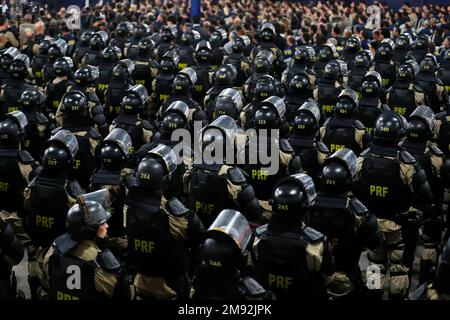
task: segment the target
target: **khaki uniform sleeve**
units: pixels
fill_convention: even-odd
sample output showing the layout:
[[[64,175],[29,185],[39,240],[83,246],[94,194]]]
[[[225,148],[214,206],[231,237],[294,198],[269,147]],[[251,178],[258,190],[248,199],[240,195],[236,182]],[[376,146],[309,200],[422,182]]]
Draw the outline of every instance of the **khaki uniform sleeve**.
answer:
[[[306,260],[307,266],[310,271],[315,271],[317,272],[321,270],[323,254],[324,252],[324,246],[323,242],[318,242],[320,243],[309,244],[307,245],[306,250]]]
[[[18,48],[19,46],[19,42],[12,32],[7,31],[9,32],[6,33],[6,37],[9,42],[10,42],[11,46]]]
[[[425,104],[425,97],[424,93],[420,92],[417,92],[416,90],[415,95],[415,100],[416,106],[419,106]]]
[[[148,143],[150,142],[152,137],[153,137],[153,132],[149,130],[145,129],[141,129],[143,130],[143,137],[144,143]]]
[[[91,155],[95,156],[95,152],[97,148],[98,144],[99,146],[99,141],[91,138],[89,139],[90,141],[90,149]]]
[[[318,163],[322,166],[327,157],[327,154],[323,153],[319,151],[317,151],[317,157]]]
[[[96,290],[105,294],[112,298],[114,295],[114,290],[116,286],[117,282],[117,278],[115,274],[106,271],[98,267],[95,271],[94,282],[95,280],[95,286]]]
[[[313,92],[313,96],[314,100],[318,101],[318,88],[315,88]]]
[[[413,192],[414,192],[412,184],[412,179],[415,172],[415,169],[413,165],[403,164],[405,163],[400,163],[400,173],[401,177],[405,183],[407,185],[408,185],[412,193]]]
[[[279,154],[280,158],[280,162],[282,166],[286,169],[286,170],[289,175],[289,166],[293,158],[293,155],[290,153],[286,153],[280,150]]]
[[[321,141],[322,141],[326,133],[326,128],[327,127],[323,126],[319,129],[319,137]]]
[[[28,185],[29,181],[29,177],[33,169],[32,165],[28,164],[25,164],[19,163],[19,169],[23,178],[26,182]]]
[[[191,175],[191,171],[189,170],[185,172],[182,179],[183,183],[183,194],[187,195],[188,194],[189,194],[190,189]]]
[[[62,106],[61,101],[58,107],[55,115],[55,119],[57,126],[62,126],[63,119],[63,115],[61,110]]]
[[[356,129],[355,130],[355,137],[354,137],[356,142],[362,149],[363,147],[363,139],[365,132],[364,130]]]
[[[176,239],[188,239],[187,231],[188,225],[188,220],[184,217],[176,217],[170,214],[169,215],[169,229],[172,236]]]

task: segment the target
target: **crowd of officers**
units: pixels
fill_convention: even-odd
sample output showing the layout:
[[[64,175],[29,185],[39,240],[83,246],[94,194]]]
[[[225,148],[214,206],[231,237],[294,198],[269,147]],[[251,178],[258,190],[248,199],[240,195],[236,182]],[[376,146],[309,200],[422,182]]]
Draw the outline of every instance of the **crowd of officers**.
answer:
[[[177,36],[175,28],[164,27],[157,33],[150,33],[145,25],[121,22],[113,33],[84,31],[75,45],[69,45],[62,39],[43,40],[32,59],[12,46],[0,52],[1,108],[0,137],[0,300],[17,298],[13,267],[28,255],[28,281],[33,299],[83,300],[94,299],[381,299],[386,288],[389,299],[443,299],[450,297],[450,247],[447,215],[450,198],[450,49],[440,61],[430,49],[430,38],[422,33],[414,41],[408,33],[382,41],[375,52],[362,49],[359,38],[351,36],[339,50],[331,40],[321,47],[300,46],[284,52],[277,47],[277,33],[272,23],[262,23],[255,46],[248,36],[233,36],[218,27],[208,38],[191,28]],[[179,142],[171,139],[176,128],[194,132],[194,122],[201,122],[200,142],[201,150],[211,152],[218,146],[241,145],[240,152],[216,161],[193,162],[193,147],[184,146],[181,162],[172,148]],[[268,163],[241,163],[236,160],[255,151],[247,138],[238,133],[239,128],[250,129],[258,136],[257,150],[265,150],[275,141],[280,164],[276,174],[268,174]],[[416,246],[422,245],[418,291],[409,293]],[[364,277],[359,266],[360,256],[365,250],[370,264]],[[278,130],[279,137],[262,135],[268,129]]]

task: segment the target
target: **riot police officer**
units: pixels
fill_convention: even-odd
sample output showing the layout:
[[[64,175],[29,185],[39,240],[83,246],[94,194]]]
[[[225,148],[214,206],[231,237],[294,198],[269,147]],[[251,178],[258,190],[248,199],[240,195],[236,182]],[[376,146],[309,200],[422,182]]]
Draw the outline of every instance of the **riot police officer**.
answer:
[[[105,101],[105,115],[108,123],[111,123],[117,116],[120,112],[122,99],[126,95],[126,91],[134,84],[130,78],[130,73],[133,69],[133,65],[130,60],[127,59],[123,60],[129,63],[129,65],[127,65],[122,62],[118,62],[113,69],[112,75],[106,88],[104,93]]]
[[[356,92],[350,89],[345,89],[339,94],[334,112],[334,116],[328,119],[320,129],[320,139],[329,149],[333,153],[338,150],[344,148],[350,149],[358,155],[364,149],[368,142],[368,138],[366,135],[364,126],[360,121],[356,119],[358,100]]]
[[[277,300],[298,299],[327,300],[326,287],[330,281],[334,271],[331,248],[326,236],[304,224],[302,220],[308,209],[312,206],[317,195],[311,178],[305,174],[300,173],[283,178],[274,186],[271,203],[273,212],[268,223],[256,229],[255,239],[253,245],[253,258],[256,269],[256,280],[266,288],[272,290]]]
[[[44,265],[46,269],[43,273],[48,275],[50,286],[50,300],[102,300],[106,299],[123,300],[129,300],[131,295],[127,276],[120,268],[120,264],[111,251],[99,249],[99,242],[106,237],[108,227],[107,222],[112,215],[97,201],[85,200],[96,197],[100,194],[96,192],[92,198],[88,194],[78,197],[78,203],[71,207],[67,214],[67,233],[55,239],[52,246],[45,255]],[[69,278],[76,276],[81,285],[74,285]],[[100,193],[103,197],[105,192]]]
[[[9,69],[12,62],[20,53],[18,49],[14,47],[10,47],[1,53],[0,60],[0,67],[1,65],[0,74],[0,84],[3,84],[4,81],[10,78]]]
[[[175,34],[170,27],[165,26],[162,28],[161,35],[161,41],[156,50],[158,61],[161,61],[163,57],[167,52],[172,50],[175,48],[174,45]],[[178,69],[178,65],[177,63],[177,67]]]
[[[229,209],[224,209],[218,216],[206,233],[206,238],[203,242],[202,247],[202,261],[195,271],[195,276],[193,280],[193,289],[192,298],[195,300],[216,300],[241,299],[257,300],[263,298],[266,292],[255,280],[248,275],[246,263],[247,248],[252,236],[252,230],[247,220],[240,212]]]
[[[366,287],[363,281],[360,268],[358,264],[361,255],[365,247],[374,252],[382,243],[381,235],[378,230],[377,221],[374,215],[369,214],[368,209],[356,198],[350,192],[357,168],[357,157],[354,152],[346,148],[337,151],[326,160],[322,166],[320,189],[308,219],[308,225],[326,236],[330,240],[335,264],[335,271],[333,280],[328,287],[328,292],[333,299],[360,299]]]
[[[53,68],[53,64],[55,63],[56,59],[61,58],[65,56],[67,52],[67,43],[62,39],[58,39],[50,45],[48,52],[48,60],[47,64],[43,66],[43,72],[44,84],[47,84],[52,81],[55,77],[54,69]]]
[[[297,111],[291,125],[291,134],[288,140],[294,151],[296,156],[300,157],[303,172],[309,175],[313,180],[316,186],[318,186],[320,182],[318,178],[323,163],[330,153],[329,150],[323,142],[319,141],[318,133],[319,129],[320,114],[320,110],[317,104],[314,100],[310,99],[305,102]]]
[[[138,50],[134,59],[135,67],[132,73],[132,77],[136,85],[137,84],[142,84],[146,88],[148,92],[151,92],[153,79],[157,76],[159,66],[155,60],[154,47],[154,41],[147,37],[140,40],[138,44]]]
[[[245,82],[243,87],[243,91],[244,95],[248,101],[251,101],[253,95],[253,91],[252,91],[255,87],[256,82],[262,77],[267,75],[274,76],[273,67],[274,60],[274,56],[272,52],[268,50],[260,50],[252,63],[251,75]]]
[[[12,267],[20,263],[24,255],[24,249],[22,243],[18,240],[12,227],[4,219],[0,217],[0,266],[0,301],[14,300],[16,296],[15,288],[12,282]]]
[[[77,138],[69,131],[60,129],[48,142],[42,160],[42,167],[24,191],[24,225],[35,249],[28,257],[28,280],[32,299],[44,298],[45,293],[38,293],[43,275],[42,265],[44,260],[44,256],[55,238],[65,233],[67,212],[76,202],[76,197],[84,193],[76,180],[69,177],[69,173],[74,157],[78,150]],[[44,285],[44,292],[50,289]]]
[[[396,65],[395,65],[393,52],[394,42],[390,39],[384,39],[379,45],[375,54],[375,61],[373,70],[378,72],[382,78],[382,83],[385,88],[389,88],[395,80],[396,76]]]
[[[132,146],[132,142],[128,133],[124,130],[120,128],[115,128],[110,133],[101,143],[99,149],[100,167],[94,172],[90,181],[90,190],[95,191],[101,189],[107,189],[109,193],[111,218],[108,223],[109,227],[108,234],[109,241],[108,245],[120,257],[126,248],[126,240],[124,239],[126,232],[124,225],[123,208],[126,195],[125,180],[127,175],[132,173],[131,169],[126,168],[130,160],[130,151]]]
[[[316,61],[314,65],[314,70],[317,76],[317,80],[322,78],[324,74],[324,70],[326,66],[331,60],[336,59],[337,59],[339,55],[335,46],[333,43],[326,43],[326,44],[318,48],[317,56]]]
[[[262,102],[259,106],[254,115],[254,127],[256,130],[256,138],[249,140],[245,147],[245,159],[252,160],[252,152],[258,152],[258,156],[257,161],[248,161],[242,166],[249,176],[249,180],[255,191],[256,195],[259,200],[265,201],[269,200],[271,190],[276,181],[290,174],[301,172],[301,165],[300,158],[296,156],[291,146],[288,141],[282,138],[284,127],[286,124],[284,116],[286,110],[285,105],[282,99],[276,96],[272,96]],[[264,161],[261,155],[265,153],[272,160],[268,166]],[[272,166],[276,163],[274,157],[277,157],[279,168],[274,169]],[[279,130],[278,136],[274,135],[274,130]],[[268,154],[269,150],[271,154]]]
[[[159,71],[158,75],[155,78],[152,83],[152,93],[151,97],[152,99],[151,110],[158,110],[162,103],[164,103],[172,92],[172,84],[175,77],[178,71],[178,61],[179,57],[176,51],[169,51],[165,53],[160,62]]]
[[[341,59],[347,63],[347,69],[350,70],[353,66],[354,61],[356,56],[359,51],[361,51],[361,40],[356,36],[350,36],[346,41],[342,52]]]
[[[53,65],[53,69],[55,76],[53,80],[46,85],[45,90],[47,98],[46,99],[46,110],[47,114],[52,113],[54,116],[61,102],[61,100],[65,92],[67,92],[68,87],[74,85],[71,79],[72,74],[73,62],[71,58],[67,57],[61,57],[57,58]]]
[[[323,78],[319,78],[317,86],[314,90],[313,94],[314,98],[318,103],[321,109],[325,114],[326,117],[330,117],[333,113],[334,107],[337,101],[337,97],[345,87],[343,79],[347,72],[347,66],[345,62],[341,60],[332,60],[325,66],[325,70],[323,72]]]
[[[124,53],[127,59],[135,60],[138,54],[141,40],[145,39],[152,40],[146,35],[148,35],[149,27],[144,23],[139,23],[136,27],[131,38],[127,44],[124,50]],[[153,45],[152,51],[155,49]]]
[[[443,153],[435,144],[431,142],[433,135],[435,123],[435,117],[432,109],[426,106],[420,106],[411,114],[406,132],[406,138],[400,145],[411,154],[420,165],[425,172],[436,202],[437,208],[437,212],[430,216],[422,216],[424,224],[422,235],[424,246],[421,259],[420,270],[419,283],[431,280],[437,265],[437,255],[436,251],[440,241],[443,229],[443,223],[441,213],[447,211],[448,205],[450,198],[449,190],[450,176],[450,161],[444,157]],[[418,236],[418,229],[412,229],[413,236]],[[413,255],[414,242],[411,250]]]
[[[78,69],[81,65],[81,63],[83,58],[89,49],[90,40],[94,34],[94,32],[90,30],[87,30],[82,33],[78,42],[77,43],[76,48],[73,55],[74,64]]]
[[[27,150],[34,158],[38,159],[41,155],[47,141],[50,136],[51,125],[47,117],[42,112],[45,98],[42,92],[34,88],[30,88],[23,91],[20,97],[20,101],[21,107],[18,109],[23,112],[27,118],[28,123],[25,129],[25,138],[22,143],[22,150]]]
[[[10,79],[5,80],[2,85],[0,93],[0,100],[2,107],[1,115],[8,113],[18,110],[20,106],[20,102],[19,102],[22,91],[28,88],[32,88],[32,86],[26,83],[25,80],[28,75],[28,70],[30,62],[29,57],[23,54],[20,54],[15,57],[10,66],[8,71],[10,75]]]
[[[236,142],[235,137],[237,125],[233,118],[225,115],[222,115],[202,130],[201,137],[202,149],[203,157],[199,161],[195,161],[191,169],[187,171],[183,180],[185,193],[189,196],[189,202],[190,208],[196,212],[204,225],[209,227],[219,213],[226,208],[232,208],[241,209],[249,220],[253,221],[260,217],[260,208],[253,188],[247,181],[243,172],[236,165],[236,159],[237,155],[235,150]],[[219,151],[217,148],[223,148]]]
[[[203,237],[204,228],[197,215],[188,209],[176,198],[166,199],[162,193],[171,181],[171,176],[177,165],[177,158],[173,150],[164,145],[160,145],[150,151],[137,167],[134,182],[129,183],[126,201],[126,225],[130,263],[137,270],[133,281],[138,295],[142,298],[154,299],[187,298],[189,294],[189,280],[188,275],[190,263],[189,252],[194,253]]]
[[[410,52],[412,48],[412,39],[410,34],[408,33],[403,33],[395,40],[395,44],[393,52],[395,61],[397,65],[403,64],[408,58],[410,54]]]
[[[195,48],[195,55],[194,53],[196,63],[192,68],[197,74],[197,81],[194,87],[192,95],[193,99],[199,103],[202,103],[205,97],[206,92],[209,90],[212,85],[212,79],[214,71],[212,69],[212,48],[209,42],[203,40],[198,42]]]
[[[223,115],[227,115],[233,118],[237,122],[239,122],[239,115],[242,110],[243,106],[243,98],[241,93],[237,90],[232,88],[228,88],[223,90],[215,99],[213,105],[212,119],[214,120],[218,118],[219,116]]]
[[[360,88],[361,96],[358,102],[357,113],[356,117],[365,127],[367,134],[371,136],[377,117],[384,111],[390,109],[387,105],[383,103],[385,94],[381,76],[377,71],[369,71],[364,76]]]
[[[48,61],[48,52],[50,45],[50,40],[46,40],[39,44],[38,53],[33,56],[30,63],[31,71],[32,76],[34,80],[34,84],[39,87],[44,88],[45,84],[43,70]],[[1,69],[0,72],[1,74]]]
[[[54,134],[59,130],[66,129],[70,131],[76,136],[80,150],[76,153],[71,172],[71,176],[76,178],[82,187],[86,190],[93,172],[96,167],[96,149],[101,139],[99,132],[95,129],[95,125],[92,119],[89,115],[88,104],[88,100],[86,96],[83,92],[76,90],[71,90],[64,95],[61,102],[62,124],[60,128],[55,129]]]
[[[450,49],[447,49],[445,52],[444,58],[441,64],[437,74],[437,78],[439,78],[444,88],[445,95],[450,95]]]
[[[135,85],[127,91],[121,103],[121,110],[116,119],[114,119],[110,127],[110,132],[115,128],[121,128],[128,132],[132,141],[132,145],[131,154],[134,150],[138,150],[143,144],[149,143],[153,135],[154,128],[151,123],[146,120],[142,119],[142,116],[145,112],[146,105],[148,100],[148,95],[147,91],[143,85]]]
[[[411,216],[408,212],[412,204],[419,205],[427,210],[432,210],[433,195],[425,173],[418,165],[410,153],[398,147],[399,140],[405,133],[405,125],[400,115],[391,111],[385,111],[377,118],[374,131],[374,138],[371,146],[362,153],[358,160],[358,167],[354,189],[355,196],[362,201],[372,214],[376,215],[379,229],[383,236],[384,241],[382,249],[368,252],[368,257],[370,264],[367,273],[368,278],[375,271],[380,277],[373,287],[369,287],[371,294],[375,297],[381,298],[384,286],[387,265],[389,267],[390,276],[389,287],[389,298],[394,299],[402,299],[406,296],[409,286],[409,269],[408,264],[410,260],[405,251],[405,244],[406,240],[402,234],[411,222]]]
[[[232,64],[236,68],[237,74],[235,84],[236,87],[242,87],[248,76],[248,72],[250,68],[250,62],[246,55],[245,56],[246,48],[250,45],[251,41],[248,36],[238,36],[232,43],[231,48],[231,52],[224,58],[223,63],[226,64]]]
[[[108,39],[108,34],[103,30],[97,32],[93,34],[90,40],[89,47],[82,60],[82,64],[86,64],[94,66],[99,66],[101,62],[101,52],[106,46]],[[123,51],[123,47],[121,50]]]
[[[111,40],[111,44],[120,48],[122,52],[126,53],[125,52],[125,48],[130,44],[129,35],[132,33],[133,29],[133,25],[128,21],[123,21],[118,24],[115,30],[115,31],[114,35]]]
[[[364,50],[357,53],[355,57],[354,62],[348,76],[347,83],[348,86],[359,94],[360,94],[360,87],[362,83],[363,78],[371,66],[373,61],[373,56],[370,50]]]
[[[228,88],[232,88],[236,80],[237,71],[233,65],[229,64],[225,64],[218,67],[213,76],[213,84],[211,88],[207,91],[205,96],[203,105],[205,106],[205,110],[207,114],[210,121],[213,117],[214,103],[217,96],[224,90]]]
[[[312,86],[315,86],[316,82],[316,74],[312,68],[314,64],[315,54],[313,47],[309,46],[300,46],[295,49],[294,55],[290,63],[283,73],[281,81],[287,86],[289,86],[293,77],[298,73],[303,72],[308,75],[308,79]]]
[[[286,119],[290,124],[295,116],[296,112],[303,103],[310,99],[312,99],[313,95],[314,86],[311,82],[311,78],[305,71],[300,71],[291,78],[286,91],[286,95],[285,99],[286,103]]]
[[[222,65],[223,60],[226,52],[225,51],[223,47],[228,38],[226,30],[222,28],[218,28],[213,31],[212,32],[209,41],[211,45],[212,49],[211,67],[213,70],[217,70],[220,65]]]
[[[408,60],[397,68],[397,79],[389,89],[386,96],[386,101],[389,107],[394,111],[407,118],[414,110],[417,106],[426,104],[426,97],[422,88],[414,84],[414,80],[419,69],[419,67],[416,62],[412,60]]]
[[[179,57],[179,61],[178,68],[181,70],[188,67],[192,67],[195,63],[194,54],[194,47],[201,38],[198,32],[194,30],[188,29],[181,35],[180,42],[178,46]]]
[[[0,120],[0,195],[0,217],[9,222],[13,227],[16,234],[25,245],[29,244],[29,238],[22,226],[23,201],[23,191],[29,183],[30,175],[35,167],[35,161],[27,151],[21,150],[21,142],[24,137],[27,120],[26,116],[20,111],[14,111],[3,116]]]
[[[433,54],[426,54],[424,58],[420,63],[419,72],[416,74],[415,83],[425,92],[427,100],[434,113],[438,113],[443,110],[442,106],[444,101],[444,87],[442,81],[438,78],[436,74],[439,67],[436,56]]]
[[[424,34],[419,34],[416,39],[415,41],[413,50],[411,51],[411,55],[414,59],[415,61],[420,62],[422,61],[427,53],[429,53],[430,45],[430,39],[428,35]]]
[[[119,47],[109,46],[102,50],[101,57],[101,61],[99,67],[99,76],[97,80],[96,87],[96,93],[101,103],[105,103],[105,91],[110,81],[113,74],[113,69],[116,64],[121,58],[121,53]]]

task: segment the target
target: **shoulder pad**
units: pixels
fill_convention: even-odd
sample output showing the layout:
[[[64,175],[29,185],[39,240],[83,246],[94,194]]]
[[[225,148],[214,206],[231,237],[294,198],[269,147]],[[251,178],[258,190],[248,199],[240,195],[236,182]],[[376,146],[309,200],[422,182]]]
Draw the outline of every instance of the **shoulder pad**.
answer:
[[[407,151],[405,150],[401,150],[399,153],[399,158],[403,163],[408,164],[415,164],[416,162],[415,158]]]
[[[128,174],[123,177],[123,180],[125,187],[129,189],[137,185],[137,182],[135,176],[132,174]]]
[[[146,130],[153,131],[154,129],[154,128],[149,121],[145,120],[141,120],[142,122],[142,127]]]
[[[382,104],[380,109],[383,111],[391,111],[391,108],[385,103]]]
[[[286,153],[290,153],[294,151],[293,150],[291,144],[285,139],[281,139],[280,142],[280,150]]]
[[[356,129],[363,130],[365,129],[365,126],[358,120],[354,120],[354,124],[356,128]]]
[[[351,210],[359,216],[363,215],[367,213],[368,213],[368,209],[366,208],[362,202],[355,198],[352,198],[349,202],[349,203]]]
[[[329,154],[330,152],[326,145],[323,142],[319,141],[316,143],[318,151],[325,154]]]
[[[267,292],[266,291],[256,280],[251,277],[245,277],[240,280],[242,287],[248,296],[253,297],[261,296],[265,294]]]
[[[363,157],[369,153],[370,152],[370,148],[371,147],[367,148],[361,152],[359,156],[362,157]]]
[[[432,154],[436,156],[441,157],[444,155],[442,151],[435,145],[431,145],[430,147],[429,145],[429,149]]]
[[[167,202],[167,207],[168,205],[169,212],[175,216],[180,216],[178,217],[185,216],[189,211],[189,209],[184,206],[183,203],[176,198],[174,197]]]
[[[35,162],[34,158],[26,151],[20,151],[19,154],[19,161],[23,164],[31,164]]]
[[[324,239],[325,237],[323,234],[318,231],[314,229],[309,227],[305,227],[303,230],[304,235],[310,243],[311,242],[318,242]]]
[[[49,121],[47,117],[43,114],[41,113],[37,113],[36,118],[37,123],[43,125],[43,124],[47,124]]]
[[[77,180],[70,180],[68,183],[68,192],[70,196],[75,197],[80,195],[84,193],[84,191],[79,184]]]
[[[447,114],[446,113],[445,111],[441,111],[443,112],[436,113],[435,116],[436,119],[440,119],[445,118]]]
[[[259,227],[255,230],[255,234],[258,236],[260,236],[264,234],[265,233],[266,233],[268,225],[266,224],[264,225],[263,225]]]
[[[322,126],[325,127],[327,126],[330,121],[331,121],[332,117],[330,117],[326,119]]]
[[[440,79],[436,77],[435,80],[436,84],[440,86],[443,86],[444,85],[441,79]]]
[[[102,251],[98,254],[96,259],[101,268],[107,271],[112,272],[110,271],[115,272],[119,270],[120,266],[120,264],[117,259],[112,252],[108,249]]]
[[[242,184],[246,182],[245,176],[244,175],[241,170],[237,167],[233,167],[227,170],[227,178],[234,184]]]
[[[414,85],[414,91],[421,93],[424,93],[424,90],[419,86],[415,84]]]
[[[78,244],[78,241],[73,240],[70,234],[67,233],[55,239],[53,244],[62,255],[64,255]]]
[[[102,138],[102,137],[98,131],[93,128],[90,128],[88,132],[89,133],[89,137],[92,139],[97,140],[101,140]]]

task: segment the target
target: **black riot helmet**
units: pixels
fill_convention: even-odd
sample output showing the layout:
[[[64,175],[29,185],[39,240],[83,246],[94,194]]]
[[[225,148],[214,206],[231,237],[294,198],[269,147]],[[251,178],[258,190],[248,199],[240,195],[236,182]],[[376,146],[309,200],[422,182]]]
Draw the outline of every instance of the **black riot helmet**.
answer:
[[[178,70],[178,63],[179,59],[178,54],[174,51],[167,51],[163,56],[160,63],[160,69],[161,73],[168,74],[173,74],[177,72]]]
[[[213,112],[213,118],[215,119],[222,115],[227,115],[231,117],[236,120],[238,120],[241,111],[243,107],[243,101],[242,94],[238,91],[232,88],[227,88],[222,91],[216,98],[214,101]]]
[[[348,119],[353,118],[356,112],[358,104],[358,99],[357,95],[355,91],[351,89],[345,89],[341,91],[338,97],[336,105],[334,109],[334,115],[335,117]]]
[[[51,137],[47,143],[47,148],[45,149],[42,161],[42,164],[48,174],[56,174],[67,173],[68,169],[71,168],[73,159],[78,151],[79,146],[78,145],[77,139],[73,133],[67,130],[59,130],[56,134]]]
[[[341,60],[332,60],[325,66],[324,71],[324,77],[329,80],[336,80],[334,81],[341,79],[347,72],[347,68],[346,63]]]
[[[223,46],[227,38],[227,33],[224,29],[220,28],[216,29],[212,32],[212,33],[209,40],[212,46],[217,48]]]
[[[129,159],[130,149],[132,145],[131,139],[128,133],[124,130],[120,128],[114,128],[103,141],[101,145],[100,154],[100,158],[102,166],[104,169],[112,171],[120,171],[127,163]]]
[[[210,124],[202,129],[201,138],[202,150],[205,155],[209,154],[214,157],[216,156],[216,147],[221,147],[223,152],[224,159],[225,163],[228,158],[225,154],[224,150],[228,150],[234,147],[235,136],[237,128],[237,125],[235,120],[229,116],[225,115],[221,115]]]
[[[373,58],[373,57],[372,53],[368,50],[362,50],[355,55],[354,62],[354,66],[357,67],[369,68],[372,62]]]
[[[185,68],[178,73],[175,77],[173,81],[173,92],[177,94],[182,94],[182,95],[191,93],[191,91],[197,80],[197,76],[194,70],[193,69],[188,67],[189,68]]]
[[[168,107],[164,113],[161,123],[161,132],[168,135],[171,134],[174,130],[183,128],[186,129],[188,125],[189,107],[184,102],[180,101],[175,101]]]
[[[52,43],[48,51],[48,56],[50,60],[51,61],[55,61],[57,58],[65,56],[67,49],[67,45],[66,41],[62,39],[58,39],[58,40]]]
[[[361,42],[359,38],[355,36],[352,36],[348,38],[345,44],[344,49],[345,51],[350,53],[354,53],[358,52],[361,48]]]
[[[255,113],[254,118],[254,124],[256,129],[276,129],[280,127],[285,115],[286,109],[284,101],[280,97],[272,96],[267,99],[261,102],[258,109]]]
[[[428,49],[430,44],[430,40],[428,36],[425,34],[419,34],[416,39],[415,44],[415,48],[418,49]]]
[[[187,46],[193,46],[194,42],[195,42],[195,38],[192,30],[186,30],[181,36],[180,41],[182,45]]]
[[[102,50],[101,56],[102,62],[112,62],[116,61],[117,57],[117,52],[114,46],[108,45],[110,46],[108,46]]]
[[[161,190],[169,184],[172,173],[174,172],[177,166],[177,158],[175,152],[169,147],[160,143],[158,146],[148,152],[139,164],[136,173],[137,182],[140,187],[152,189]]]
[[[409,60],[399,66],[397,70],[397,80],[411,82],[414,80],[419,68],[416,61],[412,60]]]
[[[260,31],[260,37],[263,42],[270,42],[274,41],[276,33],[276,31],[274,25],[271,23],[264,23],[261,28]]]
[[[53,64],[53,70],[57,77],[61,77],[69,75],[74,65],[72,59],[69,57],[60,57],[62,58],[57,58]]]
[[[86,87],[94,85],[99,76],[99,71],[98,67],[90,65],[83,65],[75,72],[74,77],[75,83],[81,86]]]
[[[400,115],[392,111],[385,111],[377,117],[375,122],[374,135],[374,143],[381,145],[397,145],[400,139],[404,136],[406,128],[406,124],[404,118]]]
[[[19,101],[21,104],[21,109],[25,110],[34,111],[40,111],[43,104],[44,104],[45,100],[44,94],[36,88],[32,87],[24,90],[21,94]]]
[[[412,45],[412,41],[411,36],[407,33],[402,33],[396,40],[395,45],[395,49],[407,51],[411,50]]]
[[[30,66],[30,60],[28,56],[24,54],[20,54],[15,57],[10,66],[8,71],[12,78],[14,79],[21,80],[25,79],[28,74],[28,69]]]
[[[80,37],[80,43],[81,45],[86,47],[88,46],[90,41],[92,37],[95,33],[92,31],[88,30],[84,32],[83,32]]]
[[[300,46],[295,49],[293,59],[294,57],[294,63],[296,64],[309,66],[314,62],[315,54],[314,50],[315,49],[310,46],[309,46],[304,45]]]
[[[138,44],[138,49],[140,53],[146,53],[151,52],[155,49],[155,45],[152,39],[148,37],[141,39]]]
[[[275,80],[272,76],[266,75],[265,75],[257,79],[257,80],[254,86],[253,93],[253,101],[261,101],[268,98],[268,97],[276,95],[277,91]]]
[[[246,48],[250,43],[250,38],[247,36],[240,36],[236,38],[235,38],[232,44],[232,51],[235,53],[240,53],[244,52]]]
[[[319,128],[320,114],[320,110],[318,106],[316,101],[312,99],[308,99],[297,111],[294,119],[292,123],[292,129],[295,134],[299,136],[312,137],[316,136],[317,132]]]
[[[420,72],[426,73],[429,74],[434,74],[438,68],[438,64],[437,60],[436,55],[428,53],[430,54],[426,54],[424,59],[420,62],[420,66],[419,68]]]
[[[24,136],[25,131],[25,127],[28,123],[27,119],[24,113],[20,111],[16,111],[9,113],[5,114],[0,120],[0,149],[16,150],[18,149],[22,140]]]
[[[84,93],[78,90],[72,90],[64,94],[61,104],[62,104],[62,110],[63,114],[68,115],[80,115],[84,116],[87,115],[88,109],[88,100]]]
[[[253,67],[255,72],[258,73],[266,74],[271,72],[274,59],[272,52],[268,50],[261,50],[257,55],[253,63]]]
[[[167,43],[168,43],[172,42],[175,38],[175,37],[172,31],[169,27],[166,26],[162,28],[162,33],[161,38],[162,42]]]
[[[126,68],[123,64],[119,63],[114,66],[112,74],[113,79],[120,80],[124,80],[128,79],[129,74]]]
[[[104,31],[97,31],[92,37],[89,44],[89,48],[94,51],[101,51],[106,45],[108,38],[108,34]]]
[[[351,189],[357,170],[357,156],[351,149],[343,148],[337,151],[324,161],[321,174],[321,191],[325,193],[335,195],[345,193]]]
[[[336,58],[337,55],[337,51],[335,46],[331,43],[327,43],[320,48],[318,54],[318,60],[320,61],[327,62],[332,60],[332,59]]]
[[[295,74],[293,78],[291,80],[289,84],[290,93],[293,93],[297,95],[301,95],[302,93],[307,92],[312,90],[312,86],[309,79],[308,75],[304,72],[300,72],[296,74]]]
[[[317,195],[315,189],[313,181],[310,176],[302,173],[298,173],[284,178],[277,182],[273,190],[272,197],[270,201],[274,212],[277,215],[283,216],[285,215],[301,217],[306,211],[305,209],[312,206]]]
[[[7,70],[8,70],[12,62],[20,53],[17,48],[13,47],[11,47],[5,50],[1,53],[0,62],[2,69]]]
[[[143,110],[148,99],[148,93],[146,89],[143,85],[139,84],[135,85],[127,90],[126,94],[122,100],[121,105],[121,111],[127,114],[137,114]]]
[[[373,97],[377,96],[381,93],[383,88],[382,85],[382,80],[381,76],[378,72],[374,71],[371,71],[367,72],[362,81],[361,88],[361,93],[365,96],[373,96]]]
[[[146,36],[147,34],[147,25],[143,24],[138,24],[135,29],[133,35],[134,39],[139,40],[140,40]]]
[[[198,63],[199,62],[209,62],[212,57],[212,49],[211,44],[207,41],[203,40],[199,42],[198,42],[195,49],[195,57]]]
[[[86,201],[81,197],[79,197],[78,203],[71,207],[67,215],[67,224],[68,232],[74,240],[78,241],[87,240],[95,240],[100,226],[107,222],[110,219],[111,215],[101,204],[95,201]]]
[[[393,55],[394,42],[390,39],[384,39],[380,44],[377,49],[375,56],[376,61],[388,61],[392,59]]]
[[[417,107],[410,116],[407,128],[406,133],[408,140],[423,142],[425,142],[432,138],[435,125],[435,116],[433,110],[427,106],[423,105]]]
[[[229,85],[229,86],[233,85],[236,79],[237,74],[237,70],[236,69],[233,65],[229,64],[224,64],[226,65],[222,65],[215,71],[214,76],[214,84],[217,85]]]
[[[132,30],[132,26],[130,22],[122,22],[120,23],[119,23],[116,29],[116,34],[119,36],[124,37],[128,36],[131,32]]]
[[[38,49],[39,55],[44,56],[46,56],[47,55],[51,44],[49,40],[44,40],[43,42],[39,44],[39,48]]]

